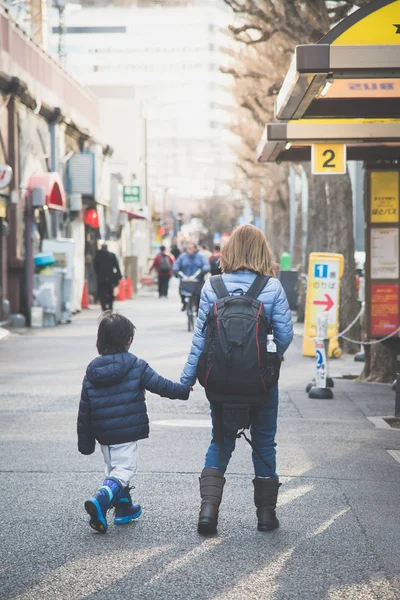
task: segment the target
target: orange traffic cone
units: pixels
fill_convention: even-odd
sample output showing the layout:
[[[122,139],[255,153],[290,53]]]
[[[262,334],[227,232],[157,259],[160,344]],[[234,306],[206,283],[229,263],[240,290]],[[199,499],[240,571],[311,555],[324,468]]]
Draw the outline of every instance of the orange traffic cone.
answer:
[[[82,309],[86,309],[89,308],[89,299],[88,288],[88,284],[87,280],[84,280],[83,290],[82,294],[81,307]]]
[[[133,297],[133,292],[132,279],[131,277],[127,277],[126,280],[126,298],[128,299],[132,299]]]
[[[123,301],[126,299],[125,290],[125,280],[126,279],[122,278],[119,283],[118,289],[117,300],[122,301]]]

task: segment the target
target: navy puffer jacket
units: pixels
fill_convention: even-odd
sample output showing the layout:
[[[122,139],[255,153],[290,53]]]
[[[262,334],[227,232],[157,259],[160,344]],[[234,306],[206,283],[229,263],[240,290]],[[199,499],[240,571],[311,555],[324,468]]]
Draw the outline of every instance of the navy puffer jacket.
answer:
[[[79,409],[77,426],[79,451],[83,454],[90,454],[94,452],[96,439],[101,445],[110,445],[130,442],[149,437],[149,423],[145,401],[145,389],[163,397],[186,400],[189,395],[189,386],[173,382],[160,376],[143,360],[128,352],[123,353],[99,356],[90,363],[87,369],[83,384]]]

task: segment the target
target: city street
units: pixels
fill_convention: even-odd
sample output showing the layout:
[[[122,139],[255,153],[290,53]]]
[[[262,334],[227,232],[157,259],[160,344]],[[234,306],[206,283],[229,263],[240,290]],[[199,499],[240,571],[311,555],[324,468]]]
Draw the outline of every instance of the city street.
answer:
[[[283,483],[277,506],[282,528],[267,535],[257,531],[253,499],[251,450],[241,439],[228,470],[217,537],[201,538],[196,530],[199,501],[198,480],[210,435],[208,404],[198,384],[188,402],[166,400],[147,394],[151,426],[150,439],[140,442],[140,465],[133,497],[145,507],[139,522],[126,526],[114,526],[110,512],[107,535],[95,534],[88,526],[83,504],[103,480],[103,460],[99,448],[88,458],[77,452],[76,421],[81,382],[88,362],[96,355],[95,345],[98,308],[92,307],[73,318],[72,324],[15,334],[0,342],[1,387],[0,396],[1,515],[0,520],[0,598],[6,600],[150,599],[217,600],[259,599],[264,600],[397,600],[400,596],[399,514],[400,465],[386,450],[400,450],[400,431],[378,429],[366,417],[393,414],[394,396],[388,385],[359,383],[346,379],[335,380],[334,400],[310,400],[304,390],[313,373],[314,360],[301,357],[301,338],[296,336],[282,369],[278,447],[278,469]],[[191,341],[175,287],[169,300],[160,300],[148,292],[117,306],[138,328],[132,351],[147,360],[161,375],[178,381]],[[332,375],[359,373],[360,367],[349,358],[334,362]]]

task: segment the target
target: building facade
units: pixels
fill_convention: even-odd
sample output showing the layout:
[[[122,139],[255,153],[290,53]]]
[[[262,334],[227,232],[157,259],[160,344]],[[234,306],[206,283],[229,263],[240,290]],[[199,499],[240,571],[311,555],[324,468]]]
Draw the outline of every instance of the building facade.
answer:
[[[229,86],[229,78],[220,72],[220,66],[228,61],[224,48],[230,41],[224,30],[230,19],[229,9],[220,0],[138,1],[132,3],[82,0],[80,4],[69,4],[62,28],[58,22],[59,14],[54,8],[50,17],[50,51],[56,54],[61,44],[65,52],[65,66],[83,83],[92,87],[95,92],[107,87],[116,90],[131,88],[135,90],[130,112],[140,110],[147,123],[146,156],[143,155],[141,131],[130,132],[130,146],[123,149],[127,155],[140,157],[134,173],[140,185],[145,185],[140,165],[146,164],[149,189],[159,198],[159,210],[166,195],[173,210],[194,211],[199,199],[227,193],[232,174],[233,157],[231,148],[232,136],[228,129],[233,102]],[[117,120],[122,117],[115,114],[109,100],[108,109]],[[119,147],[115,145],[115,157],[122,156]]]
[[[87,243],[91,228],[86,219],[87,210],[92,210],[98,215],[105,215],[109,201],[110,175],[107,182],[107,165],[111,152],[110,147],[100,143],[99,110],[97,98],[75,80],[35,43],[10,17],[7,10],[0,9],[0,102],[2,107],[0,119],[0,165],[12,168],[12,178],[7,186],[0,189],[0,322],[7,321],[11,313],[22,313],[29,323],[30,311],[34,303],[35,255],[41,252],[44,242],[69,237],[76,241],[77,254],[72,262],[81,276],[75,290],[75,309],[80,310],[84,279],[91,266],[86,261]],[[72,194],[68,172],[71,159],[84,154],[91,155],[99,173],[98,180],[91,190],[76,189],[78,194]]]

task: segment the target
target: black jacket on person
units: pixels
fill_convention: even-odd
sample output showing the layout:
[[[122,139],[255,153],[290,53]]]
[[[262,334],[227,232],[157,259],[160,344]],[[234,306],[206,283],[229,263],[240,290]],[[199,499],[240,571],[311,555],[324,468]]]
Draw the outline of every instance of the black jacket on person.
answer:
[[[78,441],[78,449],[83,454],[90,454],[94,452],[96,439],[101,445],[110,445],[131,442],[149,437],[149,423],[145,401],[145,389],[164,397],[187,400],[190,390],[189,386],[173,382],[160,376],[143,360],[128,352],[123,353],[99,356],[89,364],[83,383],[77,423]]]
[[[97,253],[95,258],[94,265],[98,283],[109,282],[116,286],[122,277],[116,254],[102,248]]]

